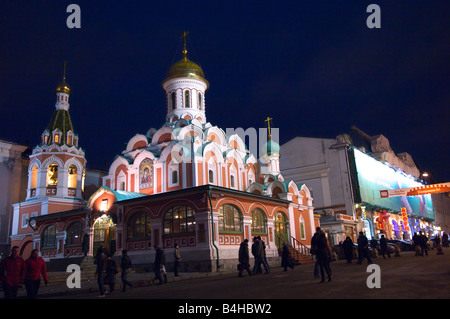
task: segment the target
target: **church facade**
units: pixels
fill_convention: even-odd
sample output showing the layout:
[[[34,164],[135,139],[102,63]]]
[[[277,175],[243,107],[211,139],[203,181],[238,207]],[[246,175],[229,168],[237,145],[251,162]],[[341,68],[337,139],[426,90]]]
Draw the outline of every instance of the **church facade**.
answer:
[[[279,167],[279,145],[270,139],[263,146],[263,156],[258,159],[250,153],[242,138],[236,134],[229,136],[220,128],[207,121],[205,95],[209,85],[200,66],[189,60],[185,46],[182,59],[170,68],[162,84],[167,99],[165,123],[158,129],[151,129],[145,134],[137,134],[130,139],[122,152],[116,156],[103,180],[103,185],[85,202],[81,200],[83,173],[86,163],[83,150],[78,146],[78,138],[71,125],[60,125],[68,121],[68,97],[71,89],[61,84],[57,90],[57,112],[63,109],[65,117],[53,115],[52,123],[42,136],[42,143],[34,149],[30,159],[28,195],[26,202],[15,205],[13,244],[38,248],[45,258],[64,258],[74,256],[93,255],[102,244],[110,254],[119,254],[124,249],[128,250],[134,264],[149,264],[153,262],[156,245],[169,251],[178,243],[182,257],[182,271],[211,271],[236,266],[239,246],[244,239],[260,236],[266,244],[266,254],[269,261],[277,261],[283,242],[308,246],[319,220],[313,215],[312,199],[309,189],[304,185],[284,180]],[[172,254],[166,253],[168,264],[173,261]]]

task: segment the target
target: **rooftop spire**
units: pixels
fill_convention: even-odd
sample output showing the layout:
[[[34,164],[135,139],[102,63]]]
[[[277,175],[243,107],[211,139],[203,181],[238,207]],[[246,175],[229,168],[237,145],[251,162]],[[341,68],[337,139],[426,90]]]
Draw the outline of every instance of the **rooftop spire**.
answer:
[[[186,37],[189,33],[188,31],[184,31],[182,36],[181,36],[183,39],[183,51],[182,51],[184,58],[187,58],[187,54],[186,41]]]
[[[63,77],[62,82],[59,84],[56,91],[58,92],[56,93],[63,93],[70,94],[70,88],[68,84],[66,82],[66,67],[67,63],[66,61],[64,62]]]

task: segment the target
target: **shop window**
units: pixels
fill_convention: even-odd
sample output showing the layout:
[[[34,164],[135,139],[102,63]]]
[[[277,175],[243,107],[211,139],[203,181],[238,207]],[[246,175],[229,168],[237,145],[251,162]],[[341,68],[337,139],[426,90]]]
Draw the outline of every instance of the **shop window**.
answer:
[[[237,207],[229,204],[225,204],[219,208],[219,214],[218,218],[219,226],[219,232],[234,233],[243,231],[243,219],[241,211]]]
[[[165,214],[163,219],[164,235],[184,234],[189,233],[195,233],[195,222],[194,211],[191,207],[187,206],[177,206],[167,210]]]

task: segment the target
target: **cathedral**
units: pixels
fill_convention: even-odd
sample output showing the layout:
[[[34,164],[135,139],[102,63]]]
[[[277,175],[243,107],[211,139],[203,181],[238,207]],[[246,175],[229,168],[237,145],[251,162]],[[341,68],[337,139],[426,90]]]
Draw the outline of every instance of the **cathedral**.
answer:
[[[260,236],[266,245],[266,255],[269,262],[278,262],[283,242],[300,247],[307,247],[319,221],[318,216],[314,216],[310,191],[305,185],[284,179],[279,168],[279,145],[269,137],[263,148],[263,155],[258,159],[249,150],[243,139],[236,134],[228,136],[222,129],[206,120],[206,95],[209,85],[201,67],[189,59],[185,43],[181,59],[170,68],[161,84],[167,99],[165,121],[159,129],[150,128],[146,133],[131,137],[122,152],[115,157],[99,188],[86,201],[82,198],[86,159],[71,121],[69,111],[70,88],[64,75],[62,83],[56,88],[56,108],[47,127],[41,135],[41,143],[33,149],[28,170],[27,200],[14,205],[12,244],[20,247],[21,254],[27,258],[31,249],[36,248],[46,260],[94,255],[99,246],[104,246],[108,253],[118,255],[125,248],[135,264],[152,264],[156,246],[170,252],[178,243],[182,257],[181,271],[214,271],[220,269],[236,269],[239,246],[244,239]],[[174,254],[166,253],[169,272]]]

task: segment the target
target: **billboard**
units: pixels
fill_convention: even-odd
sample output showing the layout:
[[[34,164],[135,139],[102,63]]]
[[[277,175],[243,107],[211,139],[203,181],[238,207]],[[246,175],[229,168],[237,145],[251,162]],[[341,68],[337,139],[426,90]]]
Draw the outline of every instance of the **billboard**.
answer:
[[[354,148],[355,160],[360,191],[362,201],[383,208],[393,210],[397,212],[401,212],[402,206],[406,208],[408,216],[421,217],[434,220],[435,216],[432,204],[431,195],[427,194],[415,196],[399,196],[382,198],[379,191],[388,190],[396,190],[404,188],[419,187],[424,185],[416,181],[411,177],[405,176],[404,173],[395,170],[389,166]]]

